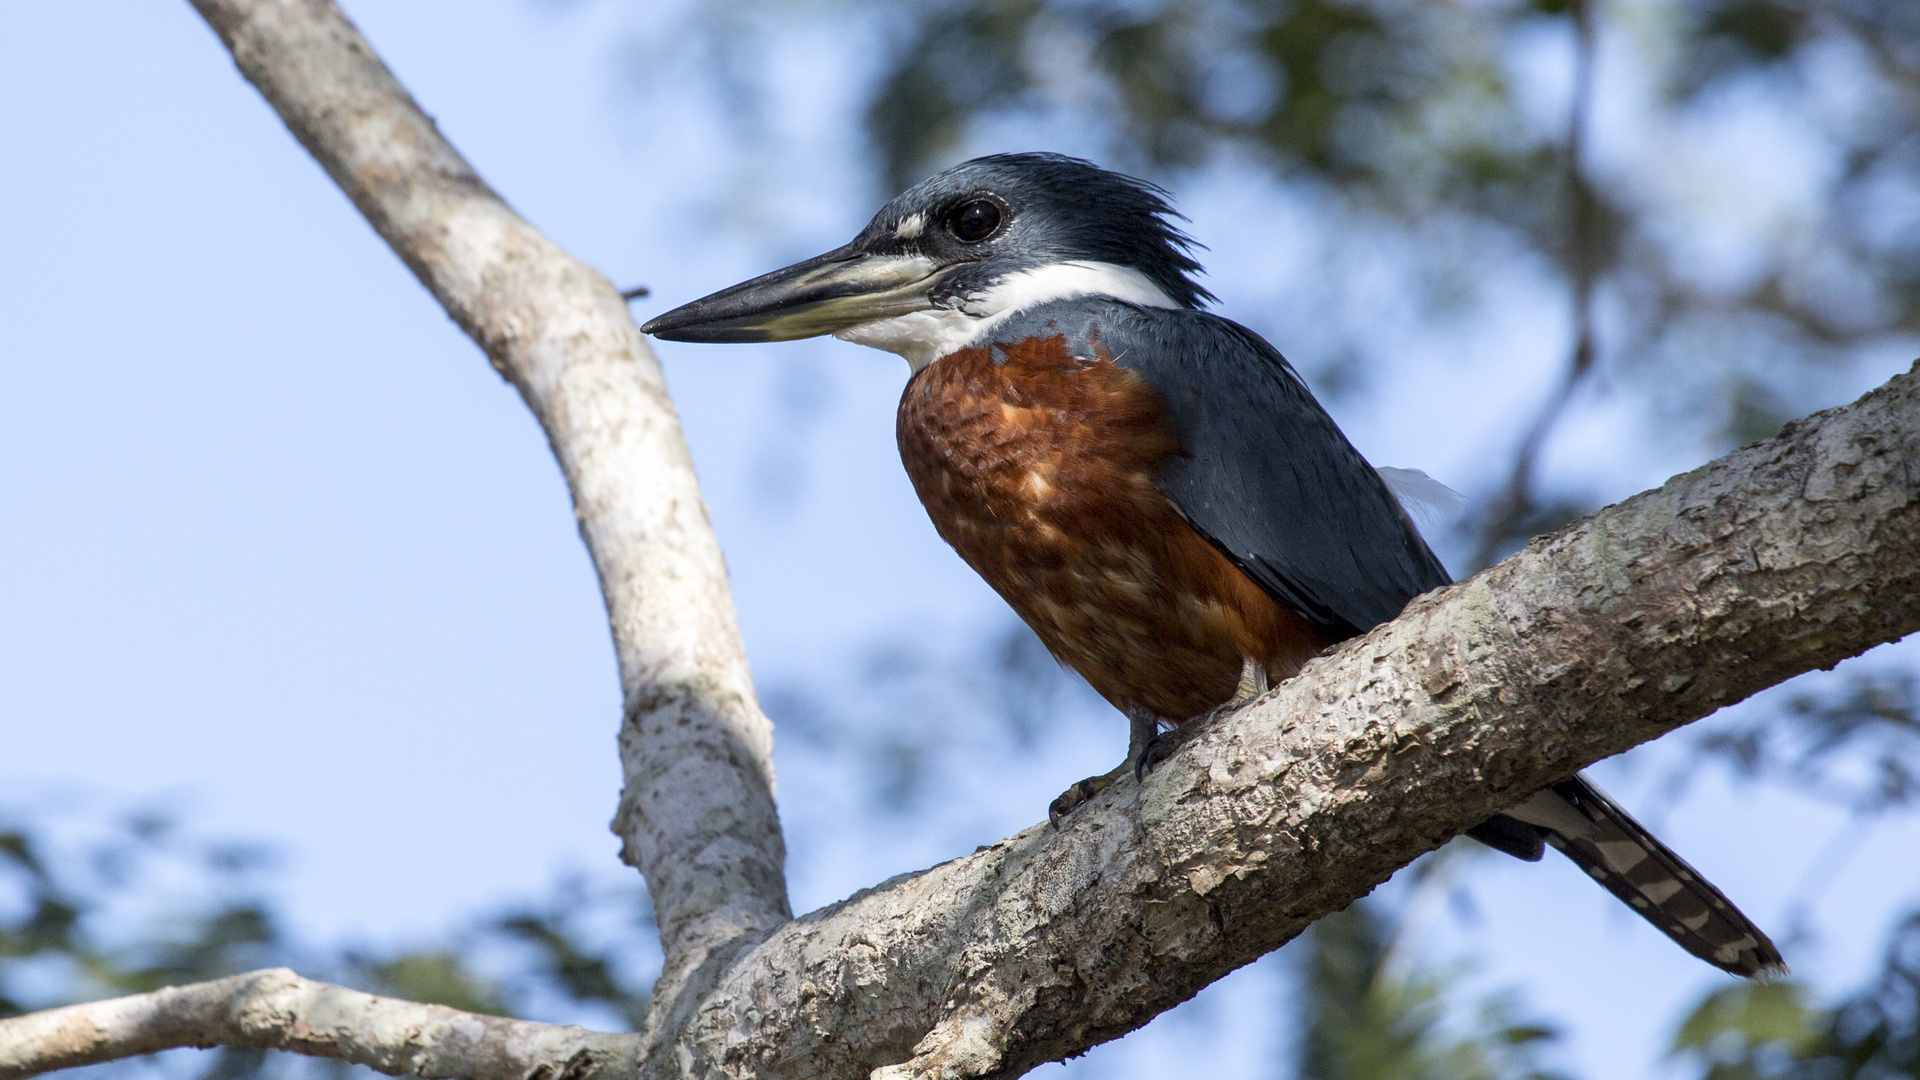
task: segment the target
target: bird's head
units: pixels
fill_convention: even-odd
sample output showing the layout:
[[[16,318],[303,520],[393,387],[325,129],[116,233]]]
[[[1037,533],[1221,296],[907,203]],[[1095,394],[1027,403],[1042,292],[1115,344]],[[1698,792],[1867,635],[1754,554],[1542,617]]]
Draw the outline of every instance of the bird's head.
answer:
[[[1019,310],[1050,300],[1085,295],[1103,295],[1147,306],[1194,308],[1213,298],[1192,279],[1201,266],[1189,255],[1194,243],[1171,222],[1175,215],[1162,189],[1078,159],[1052,154],[1009,154],[974,159],[930,178],[890,201],[851,243],[828,253],[714,293],[650,320],[642,331],[668,340],[717,343],[789,340],[825,334],[899,353],[917,369],[938,357],[979,340],[994,324]]]

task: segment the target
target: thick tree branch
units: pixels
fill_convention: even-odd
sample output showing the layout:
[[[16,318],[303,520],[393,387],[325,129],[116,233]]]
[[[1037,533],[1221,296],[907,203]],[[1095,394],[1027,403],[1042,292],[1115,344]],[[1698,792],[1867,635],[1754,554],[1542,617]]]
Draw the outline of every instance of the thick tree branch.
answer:
[[[753,700],[721,566],[659,374],[612,288],[513,216],[440,137],[336,9],[321,0],[195,0],[245,72],[541,418],[568,479],[608,599],[625,691],[623,836],[654,891],[670,962],[645,1036],[603,1036],[392,1001],[270,972],[0,1022],[0,1078],[182,1045],[243,1044],[340,1057],[394,1073],[495,1078],[621,1076],[1009,1076],[1129,1031],[1369,890],[1396,868],[1526,793],[1758,690],[1920,628],[1920,373],[1582,521],[1474,578],[1415,602],[1400,619],[1320,660],[1249,708],[1204,730],[1143,784],[1124,782],[1075,813],[1064,831],[1036,827],[966,858],[892,881],[797,921],[787,921],[764,720]]]
[[[1396,869],[1530,792],[1765,688],[1920,629],[1920,366],[1852,405],[1790,426],[1785,432],[1573,524],[1472,579],[1416,600],[1399,619],[1319,660],[1252,706],[1204,732],[1139,785],[1124,782],[1076,812],[1060,833],[1037,826],[969,857],[892,881],[784,927],[735,965],[672,1048],[654,1048],[647,1075],[856,1076],[881,1066],[875,1077],[1009,1077],[1127,1032],[1367,892]]]
[[[246,76],[440,303],[516,387],[541,423],[565,475],[609,610],[625,703],[620,745],[626,785],[614,828],[625,841],[623,855],[646,876],[658,917],[668,968],[655,1001],[673,1001],[672,987],[791,917],[784,882],[784,847],[773,799],[771,726],[759,709],[737,629],[723,562],[659,368],[618,293],[599,273],[566,255],[510,209],[451,147],[331,0],[193,0]]]
[[[965,858],[896,879],[785,925],[720,971],[712,993],[684,998],[674,1024],[591,1046],[553,1028],[552,1052],[480,1055],[487,1042],[455,1024],[505,1023],[390,1001],[368,1011],[420,1009],[446,1026],[363,1023],[363,1061],[383,1069],[414,1068],[423,1040],[461,1076],[534,1077],[563,1056],[572,1077],[635,1075],[650,1077],[1008,1077],[1128,1032],[1369,890],[1399,867],[1530,791],[1772,685],[1920,629],[1920,365],[1876,392],[1578,522],[1474,578],[1417,600],[1399,619],[1319,660],[1252,706],[1203,730],[1141,785],[1125,781],[1076,812],[1062,831],[1036,826]],[[294,1013],[269,1037],[243,1034],[211,1004],[193,1022],[141,1004],[150,996],[0,1022],[0,1079],[167,1046],[229,1041],[301,1050],[307,1027],[338,1028],[328,1012]],[[189,992],[224,1001],[236,992],[210,983]],[[82,1022],[103,1024],[99,1037],[64,1034]]]
[[[499,1080],[559,1080],[595,1070],[629,1071],[638,1037],[597,1034],[577,1028],[533,1023],[386,998],[303,979],[284,968],[134,996],[52,1010],[0,1023],[0,1080],[13,1080],[43,1071],[96,1063],[175,1048],[232,1045],[284,1050],[363,1064],[388,1074]]]

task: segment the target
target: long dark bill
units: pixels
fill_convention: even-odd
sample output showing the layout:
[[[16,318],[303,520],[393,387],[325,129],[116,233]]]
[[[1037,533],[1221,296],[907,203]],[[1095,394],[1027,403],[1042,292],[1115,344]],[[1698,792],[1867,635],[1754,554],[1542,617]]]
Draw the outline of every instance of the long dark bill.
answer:
[[[717,292],[656,317],[640,328],[645,333],[673,341],[720,343],[783,341],[833,333],[859,324],[931,308],[928,293],[940,277],[940,268],[923,256],[861,254],[842,248]]]

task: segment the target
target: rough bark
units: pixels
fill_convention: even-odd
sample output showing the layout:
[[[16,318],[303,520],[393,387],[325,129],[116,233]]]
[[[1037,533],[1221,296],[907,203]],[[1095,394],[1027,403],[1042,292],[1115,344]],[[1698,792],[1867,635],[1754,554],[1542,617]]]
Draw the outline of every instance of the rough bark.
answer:
[[[1139,785],[1126,781],[1078,811],[1058,834],[1039,825],[969,857],[892,881],[784,927],[735,965],[672,1049],[689,1075],[940,1077],[1012,1076],[1125,1033],[1362,895],[1410,860],[1544,785],[1775,684],[1920,629],[1920,366],[1852,405],[1796,423],[1785,432],[1575,523],[1472,579],[1417,599],[1400,618],[1318,660],[1250,707],[1203,733]],[[670,1075],[665,1048],[654,1049],[649,1075]]]
[[[232,1045],[285,1050],[362,1064],[388,1074],[502,1080],[559,1080],[597,1070],[630,1071],[635,1039],[396,1000],[306,980],[283,968],[134,996],[56,1009],[0,1023],[0,1080],[186,1046]]]
[[[737,628],[725,568],[660,369],[617,291],[596,271],[565,254],[509,208],[461,158],[331,0],[193,0],[249,80],[456,322],[518,390],[544,429],[569,485],[580,529],[600,577],[616,649],[625,710],[619,743],[626,784],[613,827],[625,842],[622,856],[645,875],[659,920],[669,989],[791,917],[784,880],[784,845],[774,804],[770,725],[758,706]]]
[[[1871,394],[1578,522],[1472,579],[1419,599],[1398,619],[1320,659],[1252,705],[1200,732],[1140,785],[1127,781],[1078,810],[1061,831],[1038,825],[970,856],[891,881],[785,925],[719,972],[718,984],[669,1025],[597,1045],[597,1053],[514,1058],[533,1077],[564,1066],[574,1076],[1009,1077],[1128,1032],[1368,891],[1405,863],[1528,792],[1767,687],[1920,629],[1920,365]],[[51,1036],[78,1024],[49,1018],[111,1013],[117,1002],[0,1022],[0,1079],[120,1053],[224,1041],[233,1029],[213,1018],[191,1031],[162,1016],[151,1033],[121,1032],[84,1057]],[[392,1021],[363,1028],[387,1032],[382,1069],[433,1036]],[[236,1040],[316,1053],[297,1016],[279,1028],[283,1041]],[[497,1076],[498,1054],[474,1056],[460,1075]],[[439,1061],[463,1052],[450,1036]]]
[[[587,1076],[1006,1077],[1125,1033],[1363,894],[1405,863],[1527,793],[1759,690],[1920,629],[1920,368],[1865,397],[1581,521],[1470,580],[1419,599],[1398,619],[1322,658],[1251,706],[1202,730],[1140,785],[1128,779],[1076,812],[1059,832],[1038,825],[967,857],[894,879],[799,920],[786,921],[764,743],[713,547],[658,374],[612,289],[515,218],[454,155],[334,8],[318,0],[195,0],[293,129],[530,401],[566,470],[612,611],[630,714],[623,738],[629,849],[656,893],[671,960],[645,1034],[598,1036],[357,994],[270,973],[0,1021],[0,1079],[172,1046],[235,1043],[349,1058],[386,1071],[495,1078]]]

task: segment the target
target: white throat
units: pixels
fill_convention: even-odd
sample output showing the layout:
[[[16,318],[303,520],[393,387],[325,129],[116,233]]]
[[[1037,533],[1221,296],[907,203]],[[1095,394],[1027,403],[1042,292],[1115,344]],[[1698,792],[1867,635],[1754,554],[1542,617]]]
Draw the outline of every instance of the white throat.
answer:
[[[936,308],[854,326],[833,335],[840,339],[900,354],[915,374],[939,358],[982,341],[990,331],[1016,313],[1052,300],[1091,295],[1106,296],[1143,306],[1171,308],[1178,306],[1156,283],[1135,269],[1104,262],[1066,262],[1009,274],[954,308]]]

